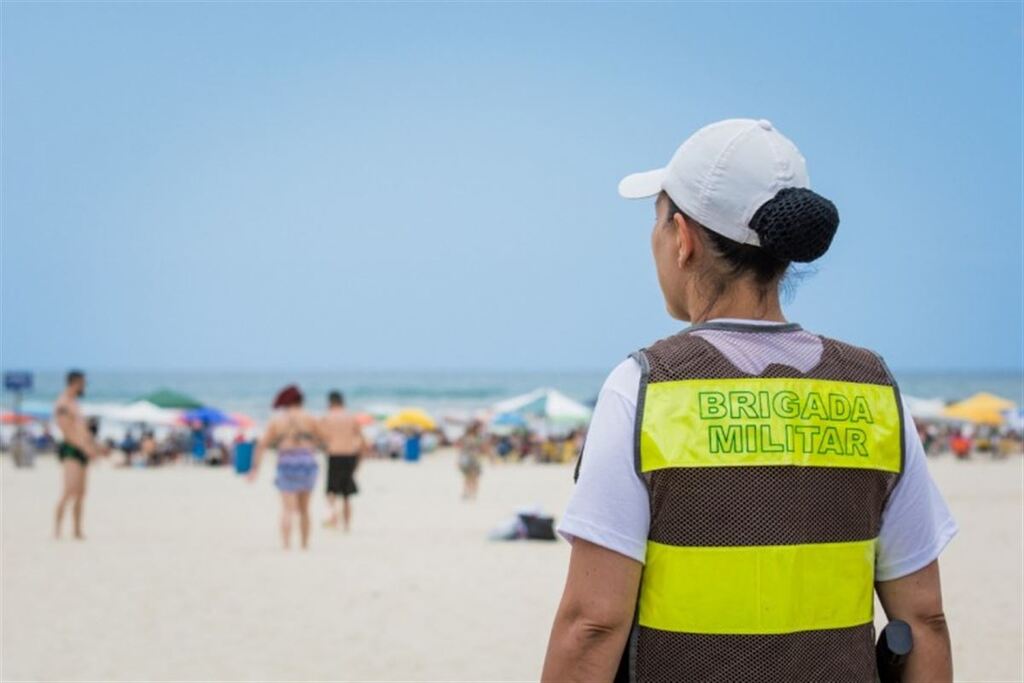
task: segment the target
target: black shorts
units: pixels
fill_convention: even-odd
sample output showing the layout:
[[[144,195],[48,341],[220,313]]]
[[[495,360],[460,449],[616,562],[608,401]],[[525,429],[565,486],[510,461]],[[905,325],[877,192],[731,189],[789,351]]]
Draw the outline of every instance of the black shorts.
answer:
[[[88,458],[84,452],[80,449],[67,442],[60,442],[57,453],[59,461],[63,462],[67,458],[79,462],[83,467],[88,465]]]
[[[326,481],[326,493],[347,497],[357,493],[358,489],[353,476],[360,457],[356,455],[329,455],[328,460],[328,467]]]

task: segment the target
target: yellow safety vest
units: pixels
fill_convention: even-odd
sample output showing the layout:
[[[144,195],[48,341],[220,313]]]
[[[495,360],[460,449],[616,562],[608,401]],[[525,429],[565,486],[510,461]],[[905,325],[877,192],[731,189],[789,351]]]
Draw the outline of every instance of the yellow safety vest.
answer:
[[[636,618],[628,650],[628,677],[641,681],[870,681],[875,680],[873,614],[874,558],[884,505],[898,478],[903,463],[903,419],[898,389],[883,361],[872,352],[823,337],[821,362],[806,374],[786,365],[769,365],[759,377],[743,373],[696,330],[722,328],[737,332],[763,333],[798,331],[799,326],[757,327],[712,323],[692,328],[634,354],[643,371],[637,410],[636,467],[650,494],[651,523]]]

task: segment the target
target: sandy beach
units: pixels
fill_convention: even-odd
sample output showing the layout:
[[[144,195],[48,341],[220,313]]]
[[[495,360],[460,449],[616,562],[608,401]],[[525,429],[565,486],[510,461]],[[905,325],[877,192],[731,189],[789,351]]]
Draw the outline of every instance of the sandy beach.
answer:
[[[0,677],[3,681],[108,680],[376,680],[537,680],[551,621],[561,591],[570,547],[563,542],[487,542],[486,533],[521,505],[538,504],[559,515],[571,491],[571,469],[564,466],[508,465],[485,468],[480,499],[471,504],[459,500],[459,481],[450,452],[416,464],[371,460],[361,468],[353,532],[349,536],[315,527],[309,552],[282,552],[276,533],[278,503],[269,466],[254,485],[223,469],[181,466],[146,470],[116,469],[106,462],[92,468],[86,515],[87,543],[51,539],[51,516],[60,483],[55,460],[42,458],[33,470],[15,470],[7,457],[2,464],[2,623]],[[1022,681],[1022,459],[961,463],[940,457],[929,464],[962,529],[943,557],[943,579],[958,681]],[[320,488],[314,507],[317,524],[325,512]]]

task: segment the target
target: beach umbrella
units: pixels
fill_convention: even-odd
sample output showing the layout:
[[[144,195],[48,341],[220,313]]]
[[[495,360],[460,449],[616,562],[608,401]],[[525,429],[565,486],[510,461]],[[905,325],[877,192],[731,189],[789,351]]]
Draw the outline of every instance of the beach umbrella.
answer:
[[[1006,399],[985,392],[981,392],[964,400],[949,406],[945,409],[943,414],[948,417],[972,423],[998,426],[1003,424],[1005,417],[1005,412],[1016,408],[1016,404]]]
[[[375,422],[376,418],[369,413],[365,412],[360,412],[355,415],[356,422],[361,426],[367,426]]]
[[[182,409],[186,410],[203,408],[203,404],[199,401],[188,395],[168,389],[162,388],[151,393],[141,397],[138,400],[146,401],[156,406],[161,408]]]
[[[16,413],[9,411],[0,412],[0,424],[7,425],[25,425],[31,423],[35,419],[31,416],[24,413]]]
[[[584,405],[570,398],[564,394],[552,388],[541,388],[531,392],[496,403],[493,407],[495,413],[518,413],[528,417],[540,418],[552,423],[571,424],[581,424],[587,422],[591,415],[591,410]]]
[[[408,427],[416,428],[426,431],[433,431],[437,426],[434,420],[424,410],[417,408],[405,408],[392,415],[386,420],[385,425],[388,429],[398,429]]]
[[[242,429],[248,429],[255,426],[255,420],[251,417],[242,413],[230,413],[229,416],[232,424]]]
[[[186,424],[190,424],[198,421],[210,426],[228,425],[232,425],[236,424],[231,415],[217,409],[209,407],[195,408],[197,409],[188,410],[180,415],[179,422]]]

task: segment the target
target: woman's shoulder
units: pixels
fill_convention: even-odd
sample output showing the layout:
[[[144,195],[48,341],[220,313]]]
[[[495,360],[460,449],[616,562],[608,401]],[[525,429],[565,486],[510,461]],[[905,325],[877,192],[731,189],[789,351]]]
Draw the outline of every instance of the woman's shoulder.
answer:
[[[641,368],[638,361],[631,355],[618,364],[607,376],[601,389],[601,393],[611,392],[622,396],[632,402],[636,400],[641,377]]]

